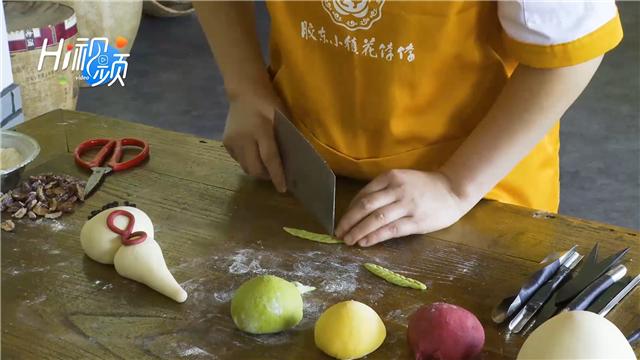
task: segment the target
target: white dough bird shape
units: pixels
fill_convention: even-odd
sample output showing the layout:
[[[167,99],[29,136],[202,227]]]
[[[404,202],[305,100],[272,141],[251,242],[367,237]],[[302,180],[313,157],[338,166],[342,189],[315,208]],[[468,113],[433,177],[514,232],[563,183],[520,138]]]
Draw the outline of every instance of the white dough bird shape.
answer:
[[[82,248],[91,259],[104,264],[113,264],[119,275],[137,281],[146,285],[166,296],[180,303],[186,301],[187,293],[177,282],[167,267],[160,246],[154,239],[153,226],[148,216],[142,211],[134,207],[123,206],[104,210],[86,222],[81,231],[80,237]]]

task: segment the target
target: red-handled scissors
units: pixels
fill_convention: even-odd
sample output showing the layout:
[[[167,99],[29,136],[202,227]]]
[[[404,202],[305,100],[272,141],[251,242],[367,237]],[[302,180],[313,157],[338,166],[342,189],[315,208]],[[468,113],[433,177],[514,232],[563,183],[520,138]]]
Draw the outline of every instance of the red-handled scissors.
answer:
[[[89,195],[101,181],[106,174],[125,170],[138,166],[149,156],[149,146],[146,141],[134,138],[112,139],[99,138],[87,140],[79,144],[74,151],[74,156],[76,164],[82,167],[93,171],[85,187],[85,196]],[[137,147],[141,151],[131,159],[121,162],[123,155],[124,147]],[[81,158],[88,151],[99,147],[100,149],[93,159],[88,161]],[[112,157],[108,158],[109,154]]]

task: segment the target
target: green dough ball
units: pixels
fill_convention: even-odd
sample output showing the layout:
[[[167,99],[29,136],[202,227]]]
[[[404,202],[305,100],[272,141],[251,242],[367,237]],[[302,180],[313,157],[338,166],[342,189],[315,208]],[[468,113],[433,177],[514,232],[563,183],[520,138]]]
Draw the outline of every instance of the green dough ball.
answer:
[[[236,290],[231,301],[231,315],[236,326],[243,331],[254,334],[265,334],[279,332],[297,325],[303,317],[303,301],[299,291],[293,284],[279,277],[268,275],[256,277],[244,283]]]

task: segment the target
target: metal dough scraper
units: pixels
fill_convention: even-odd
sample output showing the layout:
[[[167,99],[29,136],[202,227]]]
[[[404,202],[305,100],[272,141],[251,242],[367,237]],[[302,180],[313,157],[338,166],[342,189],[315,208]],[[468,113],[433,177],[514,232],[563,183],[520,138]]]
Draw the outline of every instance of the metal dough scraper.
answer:
[[[274,118],[275,135],[283,165],[287,188],[319,222],[330,235],[334,234],[335,212],[335,188],[336,180],[335,175],[324,159],[319,155],[313,147],[290,121],[280,112],[276,110]]]

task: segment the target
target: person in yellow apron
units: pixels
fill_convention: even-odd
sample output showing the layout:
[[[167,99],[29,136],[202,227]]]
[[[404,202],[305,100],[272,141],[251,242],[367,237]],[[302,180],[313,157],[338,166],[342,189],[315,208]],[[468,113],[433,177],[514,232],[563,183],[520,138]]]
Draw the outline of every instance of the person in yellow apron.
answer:
[[[253,4],[242,2],[193,3],[222,73],[230,105],[223,141],[230,154],[249,175],[271,179],[278,191],[285,191],[282,166],[274,138],[272,116],[274,107],[288,112],[294,123],[339,175],[371,180],[355,198],[337,226],[336,235],[350,245],[369,246],[391,238],[440,230],[456,222],[483,197],[556,213],[559,203],[559,119],[585,88],[598,67],[604,53],[614,48],[622,40],[622,28],[614,1],[576,1],[426,2],[326,0],[317,2],[269,1],[268,6],[271,21],[270,66],[263,63],[257,37]]]

